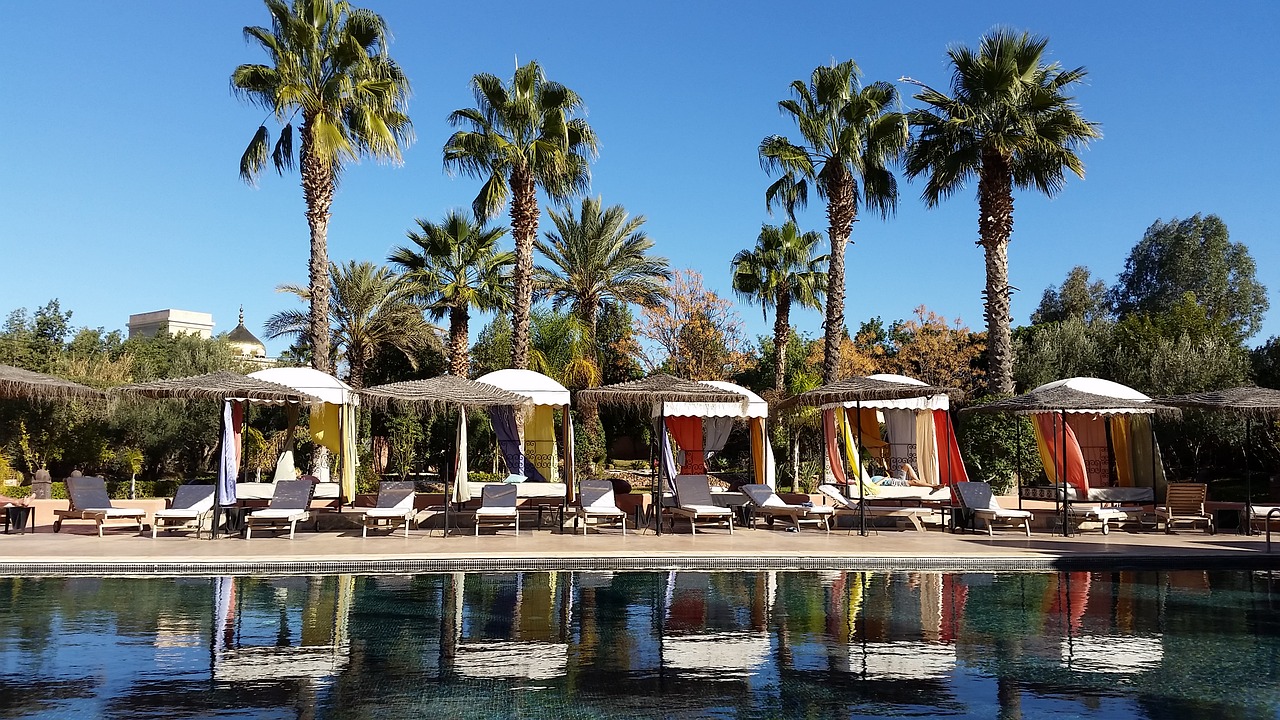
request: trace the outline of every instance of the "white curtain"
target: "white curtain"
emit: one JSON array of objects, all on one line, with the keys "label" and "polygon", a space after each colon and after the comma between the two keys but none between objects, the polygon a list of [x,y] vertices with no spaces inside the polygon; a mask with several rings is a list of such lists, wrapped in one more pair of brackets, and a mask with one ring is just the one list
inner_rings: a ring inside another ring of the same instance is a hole
[{"label": "white curtain", "polygon": [[704,455],[706,460],[710,460],[714,455],[722,450],[726,445],[733,427],[734,419],[730,417],[709,417],[703,419],[704,447]]}]

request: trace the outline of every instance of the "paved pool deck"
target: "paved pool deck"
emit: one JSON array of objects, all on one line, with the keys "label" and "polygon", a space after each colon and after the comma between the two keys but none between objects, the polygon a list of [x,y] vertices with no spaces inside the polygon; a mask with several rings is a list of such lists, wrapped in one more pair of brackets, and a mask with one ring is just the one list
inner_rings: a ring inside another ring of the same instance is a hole
[{"label": "paved pool deck", "polygon": [[508,529],[474,536],[470,528],[453,531],[445,538],[438,529],[360,536],[359,529],[298,532],[295,538],[266,536],[199,539],[180,534],[155,538],[124,529],[108,529],[106,537],[99,538],[91,524],[67,522],[57,535],[47,525],[30,534],[0,535],[0,575],[71,574],[312,574],[342,572],[379,573],[509,570],[802,569],[937,570],[1025,570],[1133,568],[1233,568],[1280,569],[1280,536],[1274,553],[1267,553],[1264,536],[1243,536],[1230,529],[1211,536],[1199,530],[1184,530],[1168,535],[1163,532],[1114,530],[1108,536],[1091,530],[1067,537],[1037,531],[1030,536],[1008,529],[995,534],[879,529],[864,537],[840,529],[827,534],[809,527],[798,533],[770,529],[705,530],[691,536],[686,528],[662,535],[629,530],[625,538],[614,528],[584,535],[525,529],[517,537]]}]

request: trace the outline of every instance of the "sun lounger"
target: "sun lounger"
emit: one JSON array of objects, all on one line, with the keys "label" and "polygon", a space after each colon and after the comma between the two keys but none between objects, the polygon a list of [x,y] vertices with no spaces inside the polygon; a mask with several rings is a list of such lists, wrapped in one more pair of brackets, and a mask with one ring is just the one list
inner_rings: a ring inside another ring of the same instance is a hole
[{"label": "sun lounger", "polygon": [[826,506],[801,505],[785,503],[767,484],[746,484],[739,489],[747,496],[755,513],[764,517],[772,524],[774,518],[782,518],[790,520],[795,530],[799,531],[801,522],[809,522],[817,524],[829,533],[831,520],[835,512],[834,508]]},{"label": "sun lounger", "polygon": [[486,484],[483,489],[481,497],[481,506],[475,510],[475,534],[478,535],[481,524],[498,525],[515,525],[515,535],[519,535],[519,516],[517,508],[517,489],[515,484]]},{"label": "sun lounger", "polygon": [[254,525],[274,529],[288,528],[290,540],[294,538],[297,523],[306,520],[310,517],[309,508],[316,484],[308,480],[277,481],[274,493],[267,507],[249,513],[245,519],[245,538],[249,541]]},{"label": "sun lounger", "polygon": [[[869,518],[891,518],[908,520],[917,531],[925,531],[921,518],[930,516],[935,512],[932,508],[917,506],[906,506],[898,507],[873,505],[869,503],[865,507],[865,515]],[[836,517],[861,517],[858,501],[844,496],[837,487],[828,484],[819,486],[820,492],[835,502],[834,511]]]},{"label": "sun lounger", "polygon": [[622,536],[626,536],[626,512],[618,508],[616,504],[612,482],[605,480],[583,480],[580,489],[580,504],[576,511],[583,523],[583,534],[587,534],[587,520],[595,517],[597,528],[602,520],[620,523],[622,530]]},{"label": "sun lounger", "polygon": [[674,479],[676,505],[667,510],[671,515],[671,525],[674,530],[675,517],[683,517],[689,520],[692,534],[696,534],[696,526],[698,522],[727,523],[729,534],[733,533],[733,513],[730,508],[717,506],[711,496],[709,481],[706,475],[678,475]]},{"label": "sun lounger", "polygon": [[1204,505],[1207,495],[1207,485],[1200,483],[1168,483],[1167,488],[1165,505],[1156,508],[1157,523],[1163,520],[1166,534],[1171,533],[1173,525],[1177,523],[1188,523],[1194,526],[1199,523],[1205,523],[1207,532],[1214,535],[1215,531],[1213,516],[1205,512]]},{"label": "sun lounger", "polygon": [[214,485],[205,485],[187,484],[179,486],[169,507],[155,512],[151,526],[152,538],[156,538],[158,531],[162,529],[170,532],[180,529],[194,529],[198,539],[201,531],[207,524],[212,534],[212,518],[214,503]]},{"label": "sun lounger", "polygon": [[1142,518],[1148,511],[1142,504],[1154,505],[1154,494],[1152,488],[1122,487],[1110,487],[1090,488],[1085,499],[1080,499],[1076,487],[1069,487],[1067,495],[1069,501],[1068,512],[1070,519],[1077,524],[1090,521],[1100,523],[1102,534],[1108,534],[1110,523],[1118,524],[1133,521],[1141,522]]},{"label": "sun lounger", "polygon": [[984,482],[960,482],[953,486],[962,506],[977,518],[983,520],[989,535],[993,535],[993,524],[999,523],[1023,528],[1026,536],[1030,537],[1030,521],[1034,518],[1030,511],[1003,508],[992,494],[990,485]]},{"label": "sun lounger", "polygon": [[55,510],[54,532],[60,532],[63,520],[90,520],[95,522],[99,536],[103,537],[103,530],[109,520],[124,521],[110,526],[115,527],[137,527],[140,534],[143,530],[144,520],[147,514],[145,509],[114,506],[108,495],[104,479],[97,477],[74,477],[67,480],[66,485],[70,501],[69,510]]},{"label": "sun lounger", "polygon": [[415,494],[413,481],[384,481],[379,484],[379,490],[375,506],[371,508],[361,508],[362,537],[367,537],[367,530],[371,527],[387,526],[393,532],[400,524],[404,526],[405,538],[409,535],[410,524],[416,513],[414,506]]}]

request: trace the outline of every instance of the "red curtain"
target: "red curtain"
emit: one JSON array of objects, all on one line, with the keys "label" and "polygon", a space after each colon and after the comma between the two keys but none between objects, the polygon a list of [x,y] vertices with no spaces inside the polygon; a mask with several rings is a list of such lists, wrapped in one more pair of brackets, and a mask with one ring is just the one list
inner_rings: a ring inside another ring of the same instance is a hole
[{"label": "red curtain", "polygon": [[837,434],[835,410],[823,410],[823,429],[827,454],[833,475],[837,484],[844,485],[847,481],[837,440]]},{"label": "red curtain", "polygon": [[951,485],[957,482],[967,482],[968,478],[949,413],[945,410],[938,409],[933,411],[935,431],[941,451],[939,461],[939,475],[941,484]]},{"label": "red curtain", "polygon": [[666,422],[666,427],[675,440],[677,444],[685,453],[684,463],[680,470],[681,474],[706,475],[704,460],[702,419],[698,417],[667,417]]},{"label": "red curtain", "polygon": [[[1077,489],[1080,499],[1087,497],[1089,487],[1087,477],[1084,458],[1074,432],[1069,423],[1065,423],[1065,448],[1066,480]],[[1064,425],[1061,421],[1061,413],[1038,413],[1033,416],[1044,439],[1050,458],[1050,463],[1060,472],[1063,461],[1063,454],[1059,447],[1062,439]]]}]

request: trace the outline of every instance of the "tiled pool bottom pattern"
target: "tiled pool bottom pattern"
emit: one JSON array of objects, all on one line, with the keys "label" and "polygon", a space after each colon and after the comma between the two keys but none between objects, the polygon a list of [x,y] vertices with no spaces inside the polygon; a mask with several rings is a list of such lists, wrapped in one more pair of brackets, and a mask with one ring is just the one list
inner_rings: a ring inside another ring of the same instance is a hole
[{"label": "tiled pool bottom pattern", "polygon": [[213,541],[180,536],[152,538],[116,531],[100,539],[87,528],[68,525],[58,534],[0,535],[0,575],[65,574],[153,574],[441,572],[484,570],[823,570],[1029,570],[1175,567],[1280,569],[1280,542],[1274,555],[1266,553],[1264,537],[1222,533],[1212,536],[1198,532],[1165,533],[1086,533],[1067,538],[1043,534],[1027,537],[1014,533],[988,535],[882,530],[868,536],[759,530],[655,536],[641,533],[574,535],[542,531],[475,536],[468,533],[442,537],[415,530],[408,539],[402,535],[359,537],[358,532],[300,532],[293,541],[283,537],[227,538]]}]

